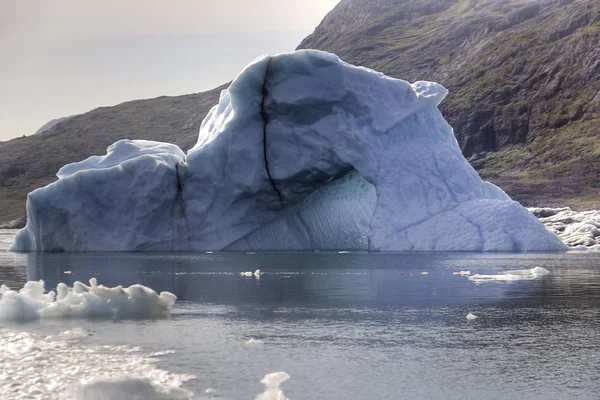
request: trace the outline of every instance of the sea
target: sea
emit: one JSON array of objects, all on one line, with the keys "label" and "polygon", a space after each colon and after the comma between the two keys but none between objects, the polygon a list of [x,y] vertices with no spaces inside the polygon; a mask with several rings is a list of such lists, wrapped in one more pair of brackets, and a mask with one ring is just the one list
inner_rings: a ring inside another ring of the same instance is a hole
[{"label": "sea", "polygon": [[[0,283],[17,290],[28,281],[43,280],[48,291],[61,283],[88,282],[92,277],[105,286],[141,284],[158,291],[170,291],[178,297],[169,317],[157,320],[98,320],[82,318],[51,318],[26,322],[0,321],[0,399],[258,399],[262,400],[479,399],[600,399],[600,252],[573,252],[550,254],[398,253],[151,253],[15,254],[6,251],[16,231],[0,231]],[[526,271],[540,267],[550,273],[514,279],[472,279],[473,275],[498,276],[508,271]]]}]

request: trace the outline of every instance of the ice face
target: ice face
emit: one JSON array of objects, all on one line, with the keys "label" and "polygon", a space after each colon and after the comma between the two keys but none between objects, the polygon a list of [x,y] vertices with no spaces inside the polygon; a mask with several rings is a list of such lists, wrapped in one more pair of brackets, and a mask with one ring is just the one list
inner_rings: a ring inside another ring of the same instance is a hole
[{"label": "ice face", "polygon": [[112,146],[105,157],[95,157],[60,169],[58,182],[30,194],[28,201],[28,224],[11,248],[16,251],[55,251],[306,250],[435,251],[559,251],[566,247],[528,212],[498,188],[482,180],[463,157],[452,130],[437,108],[447,94],[446,88],[431,82],[410,83],[340,61],[335,55],[305,49],[295,53],[257,59],[241,72],[202,123],[197,144],[185,157],[174,145],[149,142],[121,141]]}]

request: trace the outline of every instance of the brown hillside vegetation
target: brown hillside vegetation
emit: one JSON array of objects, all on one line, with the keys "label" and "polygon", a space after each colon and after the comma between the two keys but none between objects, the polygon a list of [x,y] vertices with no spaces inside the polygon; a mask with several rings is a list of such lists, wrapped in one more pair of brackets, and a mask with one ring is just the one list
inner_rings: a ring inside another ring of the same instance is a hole
[{"label": "brown hillside vegetation", "polygon": [[528,205],[570,205],[583,208],[600,206],[600,2],[595,0],[343,0],[299,47],[320,49],[333,52],[350,63],[363,65],[406,80],[433,80],[443,84],[451,91],[441,110],[453,127],[464,154],[486,179],[496,183],[515,198]]}]

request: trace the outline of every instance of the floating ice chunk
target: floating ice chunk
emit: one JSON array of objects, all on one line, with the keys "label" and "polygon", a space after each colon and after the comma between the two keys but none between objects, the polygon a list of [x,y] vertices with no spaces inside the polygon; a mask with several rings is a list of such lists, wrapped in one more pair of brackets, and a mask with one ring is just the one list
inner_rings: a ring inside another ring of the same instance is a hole
[{"label": "floating ice chunk", "polygon": [[468,279],[472,280],[476,282],[495,281],[508,281],[531,280],[539,278],[550,274],[550,271],[544,268],[540,267],[536,267],[528,270],[519,270],[505,271],[500,274],[494,275],[489,275],[479,274],[468,276]]},{"label": "floating ice chunk", "polygon": [[168,292],[163,292],[159,295],[150,288],[140,285],[134,285],[127,288],[120,286],[112,288],[97,284],[96,278],[91,278],[89,287],[80,282],[75,282],[72,288],[61,282],[57,287],[57,292],[52,291],[45,293],[44,281],[28,281],[18,293],[3,286],[0,299],[0,320],[25,321],[34,320],[40,318],[89,318],[122,319],[155,319],[169,317],[171,308],[176,300],[176,296]]},{"label": "floating ice chunk", "polygon": [[429,272],[421,272],[421,275],[429,275]]},{"label": "floating ice chunk", "polygon": [[243,277],[252,277],[253,275],[254,274],[250,271],[246,271],[248,272],[242,272],[239,274]]},{"label": "floating ice chunk", "polygon": [[466,319],[470,321],[474,320],[478,318],[479,317],[473,314],[474,313],[469,313],[466,317]]},{"label": "floating ice chunk", "polygon": [[75,400],[111,400],[115,399],[124,400],[136,400],[140,399],[149,400],[181,400],[191,398],[191,393],[180,388],[176,387],[154,384],[146,379],[119,377],[120,378],[102,379],[96,380],[80,385],[76,392]]},{"label": "floating ice chunk", "polygon": [[453,275],[468,276],[472,273],[469,271],[460,271],[458,272],[454,272]]},{"label": "floating ice chunk", "polygon": [[254,276],[258,278],[259,276],[260,278],[261,272],[261,271],[262,270],[258,269],[254,272]]},{"label": "floating ice chunk", "polygon": [[62,167],[56,182],[29,194],[27,202],[27,226],[17,234],[11,250],[28,252],[135,251],[182,251],[231,250],[252,252],[266,250],[433,251],[562,251],[567,249],[555,235],[547,231],[537,218],[497,187],[482,180],[465,159],[452,130],[437,107],[448,91],[433,82],[408,83],[365,68],[348,65],[335,55],[310,49],[287,54],[261,57],[250,64],[237,76],[201,124],[197,144],[186,154],[175,145],[154,142],[122,140],[107,148],[107,154]]},{"label": "floating ice chunk", "polygon": [[261,381],[265,386],[265,392],[257,396],[254,400],[288,400],[280,389],[280,385],[284,382],[290,378],[288,374],[284,372],[278,372],[266,375]]},{"label": "floating ice chunk", "polygon": [[246,344],[251,345],[263,345],[264,343],[264,341],[263,340],[251,338],[246,343]]},{"label": "floating ice chunk", "polygon": [[92,336],[95,334],[91,331],[85,329],[79,327],[73,329],[62,332],[56,335],[51,335],[46,337],[45,340],[48,341],[74,340],[77,340],[86,337]]}]

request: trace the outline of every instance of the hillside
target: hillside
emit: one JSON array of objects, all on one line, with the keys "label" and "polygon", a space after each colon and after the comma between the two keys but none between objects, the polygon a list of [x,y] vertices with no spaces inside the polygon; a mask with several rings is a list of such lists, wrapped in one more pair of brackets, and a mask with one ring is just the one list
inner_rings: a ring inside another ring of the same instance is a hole
[{"label": "hillside", "polygon": [[122,138],[156,140],[174,143],[186,150],[192,147],[196,142],[200,125],[210,108],[218,102],[220,92],[224,86],[204,93],[174,97],[161,97],[154,99],[133,101],[110,107],[102,107],[81,115],[74,116],[57,124],[42,134],[14,139],[0,144],[0,224],[13,220],[25,215],[25,200],[28,192],[56,180],[55,174],[64,164],[84,159],[92,155],[105,153],[107,146]]},{"label": "hillside", "polygon": [[334,52],[346,61],[380,70],[391,76],[413,81],[421,79],[439,81],[451,91],[442,107],[443,113],[454,128],[464,154],[486,179],[498,184],[515,198],[528,205],[569,205],[581,208],[600,206],[600,2],[593,0],[343,0],[298,48],[314,48]]},{"label": "hillside", "polygon": [[[442,105],[442,111],[453,127],[464,154],[483,177],[497,184],[525,205],[570,206],[578,209],[600,208],[600,5],[597,0],[343,0],[298,48],[314,48],[334,52],[348,62],[377,69],[391,76],[413,81],[421,79],[441,82],[451,93]],[[201,121],[211,106],[217,102],[222,87],[205,93],[134,101],[111,107],[104,107],[62,121],[42,134],[0,142],[0,224],[24,216],[27,192],[54,181],[56,171],[64,164],[105,152],[107,146],[121,138],[160,140],[176,143],[185,150],[194,145]]]}]

